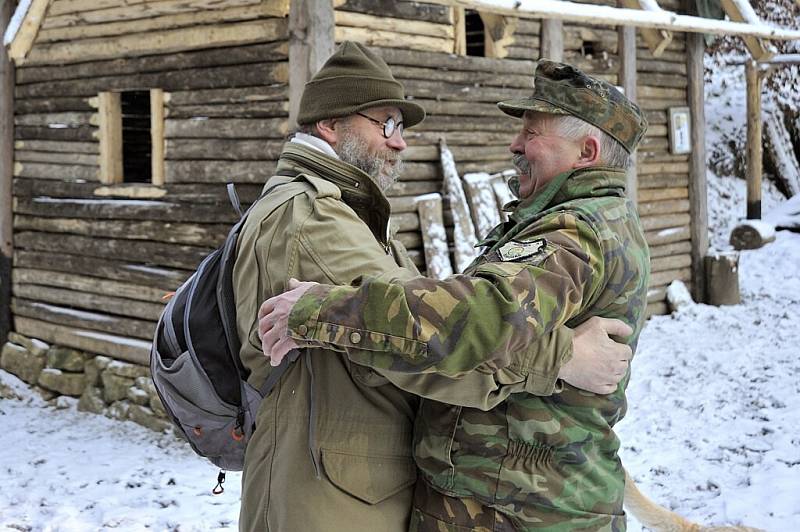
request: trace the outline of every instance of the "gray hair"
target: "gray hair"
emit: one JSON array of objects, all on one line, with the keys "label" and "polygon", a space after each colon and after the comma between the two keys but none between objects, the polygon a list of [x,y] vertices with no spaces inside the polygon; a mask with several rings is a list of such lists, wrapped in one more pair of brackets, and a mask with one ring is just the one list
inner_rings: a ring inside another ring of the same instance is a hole
[{"label": "gray hair", "polygon": [[600,160],[603,165],[615,168],[627,169],[631,162],[631,158],[629,153],[625,149],[621,143],[597,127],[577,117],[570,115],[554,115],[552,124],[554,128],[561,136],[572,139],[576,139],[587,136],[594,136],[599,140],[600,146]]}]

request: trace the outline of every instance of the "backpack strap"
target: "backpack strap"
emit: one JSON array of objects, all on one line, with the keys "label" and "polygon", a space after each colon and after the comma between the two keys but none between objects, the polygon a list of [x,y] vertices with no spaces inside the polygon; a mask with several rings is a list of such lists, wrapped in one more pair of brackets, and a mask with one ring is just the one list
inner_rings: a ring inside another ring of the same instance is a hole
[{"label": "backpack strap", "polygon": [[259,389],[259,392],[262,397],[269,395],[272,390],[293,363],[296,361],[300,354],[299,349],[293,349],[287,354],[278,366],[273,368],[265,381]]},{"label": "backpack strap", "polygon": [[237,213],[241,219],[244,215],[244,211],[242,209],[240,199],[237,192],[236,193],[235,184],[231,182],[226,185],[229,200],[234,209]]}]

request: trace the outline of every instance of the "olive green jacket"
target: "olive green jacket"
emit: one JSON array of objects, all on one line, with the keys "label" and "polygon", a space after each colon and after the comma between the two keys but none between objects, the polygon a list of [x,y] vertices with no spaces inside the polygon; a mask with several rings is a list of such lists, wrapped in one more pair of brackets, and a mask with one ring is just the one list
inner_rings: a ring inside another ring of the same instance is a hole
[{"label": "olive green jacket", "polygon": [[[256,431],[248,445],[245,461],[240,529],[257,531],[403,531],[407,529],[416,472],[411,453],[413,424],[420,396],[485,409],[493,407],[512,392],[535,384],[529,375],[484,364],[470,356],[461,362],[450,361],[461,381],[432,371],[423,376],[388,370],[375,371],[353,363],[343,354],[320,348],[306,349],[259,408]],[[258,388],[272,369],[261,351],[256,312],[264,299],[285,291],[289,278],[347,286],[362,274],[388,280],[407,279],[417,274],[401,245],[389,238],[389,202],[366,174],[347,164],[304,145],[286,144],[274,177],[264,186],[269,192],[251,211],[240,235],[233,278],[239,336],[242,340],[241,359],[251,373],[249,381]],[[555,382],[560,363],[571,351],[571,330],[564,328],[553,335],[538,349],[528,349],[508,355],[522,359],[537,357],[548,368],[536,385],[549,386]]]}]

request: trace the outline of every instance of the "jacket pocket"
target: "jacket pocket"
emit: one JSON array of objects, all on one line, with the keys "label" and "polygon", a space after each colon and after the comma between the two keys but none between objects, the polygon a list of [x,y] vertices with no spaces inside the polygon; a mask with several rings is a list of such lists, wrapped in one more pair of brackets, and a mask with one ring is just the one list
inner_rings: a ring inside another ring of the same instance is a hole
[{"label": "jacket pocket", "polygon": [[412,485],[416,480],[416,467],[411,457],[393,456],[373,456],[357,455],[322,448],[321,452],[323,466],[326,474],[332,483],[340,489],[352,496],[369,504],[376,504]]}]

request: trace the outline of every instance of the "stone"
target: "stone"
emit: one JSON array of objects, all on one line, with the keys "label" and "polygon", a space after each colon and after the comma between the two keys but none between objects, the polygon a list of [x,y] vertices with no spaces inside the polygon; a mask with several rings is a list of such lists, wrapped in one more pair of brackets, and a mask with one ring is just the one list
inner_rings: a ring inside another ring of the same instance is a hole
[{"label": "stone", "polygon": [[79,411],[90,412],[101,415],[106,407],[102,392],[99,388],[92,386],[87,386],[80,398],[77,407]]},{"label": "stone", "polygon": [[102,384],[101,377],[101,370],[98,365],[97,356],[86,361],[84,368],[84,372],[87,386],[98,387]]},{"label": "stone", "polygon": [[44,401],[50,401],[55,398],[59,396],[58,392],[47,389],[40,386],[36,386],[35,389],[40,396]]},{"label": "stone", "polygon": [[128,388],[127,396],[128,400],[137,405],[143,406],[149,404],[149,396],[147,392],[135,386]]},{"label": "stone", "polygon": [[128,414],[131,421],[157,432],[164,432],[171,428],[172,424],[165,420],[158,418],[153,411],[145,406],[137,405],[131,405]]},{"label": "stone", "polygon": [[154,411],[157,416],[164,418],[168,418],[166,411],[160,398],[156,395],[155,397],[151,396],[149,404],[150,408]]},{"label": "stone", "polygon": [[114,360],[109,357],[101,355],[99,355],[93,358],[99,370],[103,370]]},{"label": "stone", "polygon": [[61,410],[73,408],[80,401],[73,397],[62,395],[55,398],[55,408]]},{"label": "stone", "polygon": [[52,346],[47,353],[47,367],[58,369],[68,372],[83,372],[88,356],[83,352],[73,349],[61,346]]},{"label": "stone", "polygon": [[5,344],[0,352],[0,367],[13,374],[28,384],[36,384],[40,374],[45,365],[45,357],[41,355],[35,355],[28,351],[25,347],[9,342]]},{"label": "stone", "polygon": [[131,405],[128,401],[116,401],[108,407],[105,413],[110,417],[116,419],[120,420],[124,420],[128,419],[128,416]]},{"label": "stone", "polygon": [[116,375],[106,369],[102,372],[101,377],[104,392],[104,398],[107,403],[111,403],[126,398],[128,389],[130,387],[134,384],[134,379]]},{"label": "stone", "polygon": [[44,356],[50,347],[49,344],[37,339],[32,339],[13,331],[8,333],[8,340],[24,347],[31,353],[36,356]]},{"label": "stone", "polygon": [[149,406],[154,412],[156,416],[163,418],[167,418],[167,415],[157,391],[156,391],[154,383],[150,377],[140,377],[136,379],[136,386],[141,389],[147,391],[149,398]]},{"label": "stone", "polygon": [[41,371],[38,381],[39,385],[49,390],[57,392],[63,395],[68,395],[77,397],[81,395],[85,388],[85,377],[83,373],[67,373],[58,369],[50,368],[46,368]]},{"label": "stone", "polygon": [[109,363],[105,369],[115,375],[132,379],[149,375],[149,370],[147,367],[115,360]]}]

